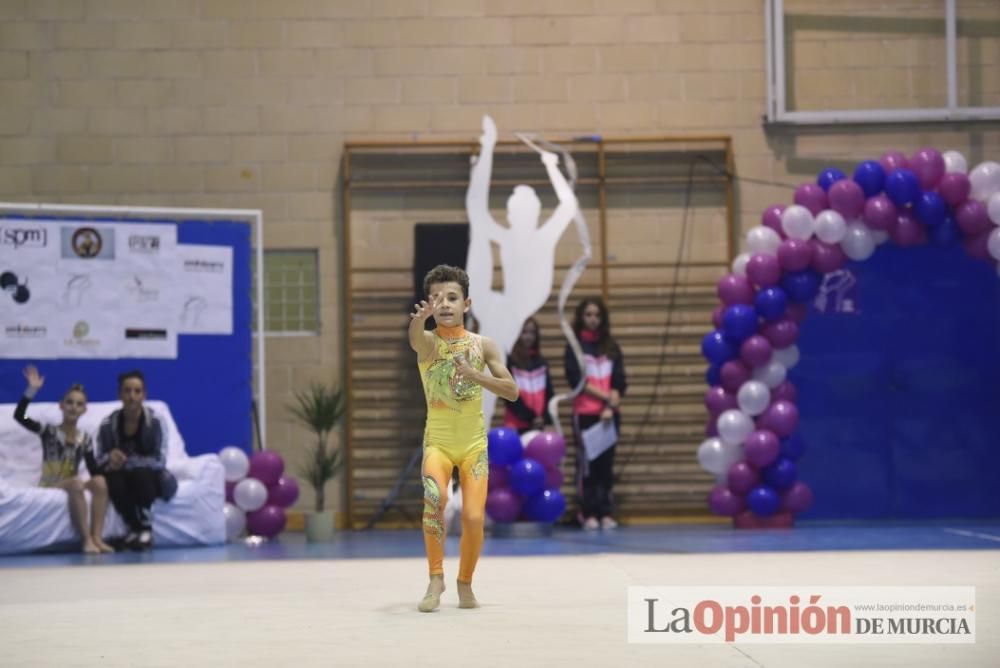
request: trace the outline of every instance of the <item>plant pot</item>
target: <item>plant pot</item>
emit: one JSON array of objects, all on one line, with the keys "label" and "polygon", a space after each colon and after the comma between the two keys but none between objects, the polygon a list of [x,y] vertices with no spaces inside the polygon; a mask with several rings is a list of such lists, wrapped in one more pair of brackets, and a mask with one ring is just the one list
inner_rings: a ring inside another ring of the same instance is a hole
[{"label": "plant pot", "polygon": [[307,512],[305,515],[305,531],[307,542],[314,543],[322,543],[329,542],[333,539],[334,531],[334,513],[331,509],[321,512]]}]

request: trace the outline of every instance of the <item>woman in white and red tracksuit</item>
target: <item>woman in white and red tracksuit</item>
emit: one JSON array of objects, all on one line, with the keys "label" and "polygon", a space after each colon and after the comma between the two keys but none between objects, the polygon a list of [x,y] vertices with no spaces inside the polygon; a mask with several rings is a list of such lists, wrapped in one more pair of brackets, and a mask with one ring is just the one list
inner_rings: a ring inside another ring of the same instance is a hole
[{"label": "woman in white and red tracksuit", "polygon": [[[577,482],[582,524],[585,529],[613,529],[618,525],[612,517],[613,462],[616,446],[612,446],[592,461],[588,461],[580,437],[580,433],[602,420],[613,421],[620,434],[620,402],[627,388],[624,360],[621,349],[611,335],[608,311],[601,299],[590,298],[582,301],[577,307],[573,327],[584,351],[586,384],[574,401],[573,416],[574,431],[579,449],[578,458]],[[581,370],[572,349],[567,345],[565,355],[566,377],[571,387],[576,387],[581,378]]]},{"label": "woman in white and red tracksuit", "polygon": [[532,317],[525,322],[522,331],[509,356],[507,365],[519,389],[519,399],[514,402],[507,402],[504,420],[505,426],[515,429],[522,434],[528,431],[540,430],[553,424],[552,418],[548,411],[548,401],[554,396],[554,392],[548,362],[540,353],[540,335],[537,321]]}]

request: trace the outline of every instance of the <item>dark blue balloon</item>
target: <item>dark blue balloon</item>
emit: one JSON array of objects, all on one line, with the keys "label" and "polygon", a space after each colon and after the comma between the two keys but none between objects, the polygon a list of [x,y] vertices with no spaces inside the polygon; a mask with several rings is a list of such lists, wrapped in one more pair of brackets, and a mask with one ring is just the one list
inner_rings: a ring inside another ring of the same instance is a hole
[{"label": "dark blue balloon", "polygon": [[957,242],[961,237],[961,231],[952,217],[948,216],[938,226],[929,228],[928,233],[932,242],[940,246],[948,246]]},{"label": "dark blue balloon", "polygon": [[722,319],[722,331],[727,339],[737,342],[741,342],[757,332],[757,314],[753,307],[743,304],[737,304],[725,308]]},{"label": "dark blue balloon", "polygon": [[518,432],[513,429],[505,427],[498,427],[488,431],[488,456],[490,463],[500,465],[512,465],[523,457],[523,447]]},{"label": "dark blue balloon", "polygon": [[885,173],[879,162],[872,160],[861,162],[854,171],[853,179],[862,189],[866,197],[871,197],[876,195],[882,191],[885,178]]},{"label": "dark blue balloon", "polygon": [[924,224],[929,227],[935,227],[941,224],[948,215],[949,211],[946,203],[938,193],[932,191],[922,192],[914,207],[914,211],[918,219]]},{"label": "dark blue balloon", "polygon": [[791,272],[785,275],[782,280],[782,286],[789,299],[795,302],[803,303],[812,300],[817,295],[821,282],[821,278],[819,274],[812,270],[805,270],[797,272]]},{"label": "dark blue balloon", "polygon": [[510,486],[513,491],[524,497],[530,497],[541,492],[544,488],[546,474],[543,466],[538,461],[528,458],[523,458],[512,465],[510,475]]},{"label": "dark blue balloon", "polygon": [[824,191],[828,191],[832,184],[847,177],[840,169],[829,167],[820,172],[817,179],[817,183]]},{"label": "dark blue balloon", "polygon": [[781,457],[794,461],[801,457],[806,449],[805,443],[801,436],[797,433],[793,433],[792,435],[786,438],[781,441]]},{"label": "dark blue balloon", "polygon": [[755,297],[755,308],[758,314],[767,321],[773,321],[780,320],[784,315],[787,308],[787,296],[782,288],[776,286],[772,286],[761,290]]},{"label": "dark blue balloon", "polygon": [[710,386],[716,386],[721,384],[721,365],[713,365],[708,367],[705,377],[706,384]]},{"label": "dark blue balloon", "polygon": [[887,196],[898,206],[906,206],[915,203],[921,194],[919,182],[915,173],[907,169],[895,169],[885,178],[884,187]]},{"label": "dark blue balloon", "polygon": [[550,523],[556,521],[564,512],[566,508],[566,500],[558,489],[549,489],[534,495],[527,500],[522,507],[522,511],[526,518],[533,521]]},{"label": "dark blue balloon", "polygon": [[791,459],[784,457],[780,457],[777,461],[762,470],[762,477],[764,482],[768,485],[779,491],[787,489],[793,485],[797,478],[797,466]]},{"label": "dark blue balloon", "polygon": [[779,511],[781,504],[781,499],[777,492],[769,486],[765,485],[761,485],[751,489],[746,498],[747,505],[756,516],[765,517],[773,515]]},{"label": "dark blue balloon", "polygon": [[714,330],[703,337],[701,350],[705,358],[711,363],[715,365],[720,365],[738,356],[738,348],[726,338],[723,333],[717,330]]}]

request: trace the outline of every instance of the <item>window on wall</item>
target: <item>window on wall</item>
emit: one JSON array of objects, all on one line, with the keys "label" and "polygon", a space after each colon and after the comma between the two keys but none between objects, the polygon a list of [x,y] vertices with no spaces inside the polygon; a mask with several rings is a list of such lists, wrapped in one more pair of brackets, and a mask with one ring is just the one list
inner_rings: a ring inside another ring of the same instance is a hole
[{"label": "window on wall", "polygon": [[[318,255],[315,250],[265,250],[263,254],[264,270],[264,300],[265,335],[307,335],[319,333]],[[258,331],[255,308],[254,332]]]}]

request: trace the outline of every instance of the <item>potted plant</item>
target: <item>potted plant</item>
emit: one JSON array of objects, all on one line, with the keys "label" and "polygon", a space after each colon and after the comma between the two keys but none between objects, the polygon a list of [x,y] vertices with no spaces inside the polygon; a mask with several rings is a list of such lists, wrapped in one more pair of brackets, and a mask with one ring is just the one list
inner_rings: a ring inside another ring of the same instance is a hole
[{"label": "potted plant", "polygon": [[306,537],[309,542],[325,542],[331,540],[334,528],[333,519],[333,510],[327,510],[325,502],[325,484],[340,472],[344,464],[340,449],[329,445],[330,434],[338,424],[344,413],[343,392],[335,386],[329,387],[322,383],[312,383],[308,389],[295,392],[295,403],[287,408],[297,422],[311,431],[316,439],[315,445],[305,463],[299,470],[301,476],[312,486],[315,496],[314,510],[306,513],[305,520]]}]

